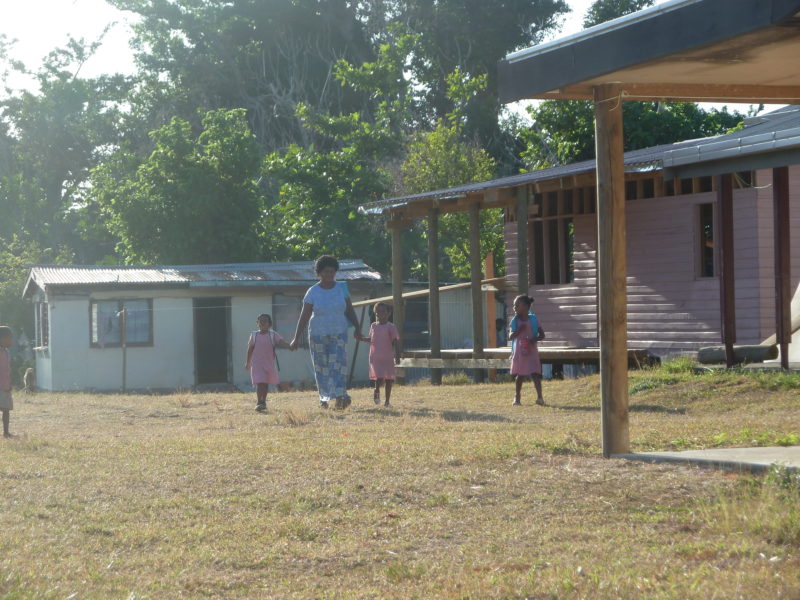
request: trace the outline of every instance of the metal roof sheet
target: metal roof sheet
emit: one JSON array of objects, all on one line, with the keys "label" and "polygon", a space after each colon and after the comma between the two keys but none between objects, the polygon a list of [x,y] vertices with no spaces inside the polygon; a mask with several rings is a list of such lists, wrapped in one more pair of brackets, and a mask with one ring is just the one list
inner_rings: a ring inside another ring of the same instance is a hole
[{"label": "metal roof sheet", "polygon": [[[311,283],[317,280],[313,261],[278,263],[249,263],[206,265],[160,266],[120,266],[34,265],[31,269],[23,296],[27,295],[32,283],[43,290],[54,287],[108,286],[112,285],[146,287],[152,285],[161,286],[192,287],[243,286],[296,283],[301,284]],[[337,279],[344,281],[381,281],[381,274],[360,260],[339,260]]]},{"label": "metal roof sheet", "polygon": [[[630,151],[624,154],[625,171],[630,172],[640,172],[648,170],[660,170],[668,163],[708,160],[700,156],[703,152],[707,154],[711,148],[720,147],[748,148],[750,152],[762,151],[797,142],[797,131],[800,126],[800,106],[786,106],[766,114],[746,119],[745,128],[726,134],[656,146]],[[360,213],[370,215],[379,215],[396,208],[423,201],[461,197],[486,190],[512,187],[594,171],[597,162],[594,159],[486,181],[455,186],[450,188],[392,198],[363,204],[359,208]],[[767,146],[756,145],[757,140],[770,140]]]}]

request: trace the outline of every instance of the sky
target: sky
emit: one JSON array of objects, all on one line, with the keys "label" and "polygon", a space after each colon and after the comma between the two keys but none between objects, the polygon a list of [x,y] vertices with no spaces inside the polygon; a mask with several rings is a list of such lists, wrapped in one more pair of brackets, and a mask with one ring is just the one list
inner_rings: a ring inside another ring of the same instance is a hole
[{"label": "sky", "polygon": [[[11,52],[13,57],[22,61],[30,69],[35,70],[47,54],[55,48],[64,46],[70,34],[74,37],[94,41],[102,35],[104,28],[109,27],[102,46],[91,60],[81,70],[83,77],[112,72],[130,73],[134,71],[132,54],[128,46],[130,31],[127,14],[112,7],[103,0],[0,0],[0,35],[5,34],[8,38],[17,40]],[[582,30],[583,16],[593,0],[567,0],[573,12],[565,19],[561,32],[555,37],[560,37]],[[31,85],[23,79],[15,78],[8,82],[14,88]],[[748,105],[729,105],[729,108],[747,112]],[[657,5],[667,0],[656,0]],[[702,105],[708,107],[719,105]]]}]

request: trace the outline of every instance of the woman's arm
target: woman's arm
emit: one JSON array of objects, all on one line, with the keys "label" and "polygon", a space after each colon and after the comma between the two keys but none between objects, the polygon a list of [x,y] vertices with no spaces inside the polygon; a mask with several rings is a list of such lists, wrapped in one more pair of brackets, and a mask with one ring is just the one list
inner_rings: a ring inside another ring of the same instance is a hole
[{"label": "woman's arm", "polygon": [[349,322],[354,326],[355,330],[354,335],[355,339],[360,339],[363,337],[361,333],[361,326],[359,322],[353,306],[350,297],[345,297],[346,303],[345,315]]},{"label": "woman's arm", "polygon": [[278,347],[286,349],[292,350],[291,344],[287,343],[283,338],[278,338],[275,344]]},{"label": "woman's arm", "polygon": [[254,345],[250,344],[249,343],[246,358],[245,369],[249,371],[251,364],[251,360],[254,349]]},{"label": "woman's arm", "polygon": [[300,341],[300,337],[305,329],[312,314],[314,305],[304,302],[297,324],[294,338],[290,344],[290,349],[295,350],[298,346]]},{"label": "woman's arm", "polygon": [[393,338],[392,341],[393,350],[395,358],[395,364],[399,364],[400,360],[399,345],[399,339],[397,338]]},{"label": "woman's arm", "polygon": [[545,332],[541,326],[539,326],[538,329],[536,341],[540,341],[545,339]]}]

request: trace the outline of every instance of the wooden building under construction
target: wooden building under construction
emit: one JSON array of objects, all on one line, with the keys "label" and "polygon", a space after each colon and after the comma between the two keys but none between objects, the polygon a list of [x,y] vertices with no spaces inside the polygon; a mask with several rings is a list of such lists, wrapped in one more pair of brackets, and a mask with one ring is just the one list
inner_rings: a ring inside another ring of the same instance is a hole
[{"label": "wooden building under construction", "polygon": [[[718,323],[728,366],[733,364],[735,342],[758,341],[772,310],[774,338],[781,350],[781,367],[788,368],[792,330],[791,305],[797,285],[797,242],[790,236],[797,213],[796,170],[800,160],[800,137],[796,128],[750,136],[746,130],[726,139],[708,140],[682,155],[682,147],[663,149],[656,163],[640,169],[623,149],[622,104],[627,101],[690,101],[800,104],[800,0],[673,0],[569,36],[510,54],[498,64],[500,102],[509,103],[524,99],[590,100],[594,102],[596,155],[595,178],[580,179],[581,170],[559,172],[555,188],[521,176],[479,187],[468,186],[362,206],[365,212],[389,214],[393,241],[395,305],[402,304],[399,275],[400,229],[409,218],[425,217],[429,220],[430,263],[435,269],[437,214],[444,209],[469,211],[474,328],[479,333],[481,280],[478,229],[480,208],[498,206],[507,209],[510,241],[516,239],[517,289],[550,299],[550,315],[556,320],[575,313],[574,342],[598,339],[601,380],[601,419],[605,457],[629,451],[627,363],[632,343],[646,343],[651,324],[629,331],[630,298],[640,294],[649,315],[663,311],[706,323],[695,331],[715,337],[714,322]],[[686,338],[676,326],[662,327],[669,350],[678,350]],[[650,285],[660,282],[685,298],[672,301]],[[571,286],[577,290],[572,301],[562,295],[554,286]],[[476,338],[473,359],[484,357],[483,340]],[[698,238],[705,222],[714,227],[711,239]],[[436,324],[432,322],[431,356],[436,355]],[[438,313],[432,276],[431,315]],[[676,261],[689,259],[686,271],[676,272]],[[592,239],[591,214],[596,214],[596,245]],[[758,190],[767,189],[772,201],[769,207]],[[596,307],[590,307],[595,286]]]}]

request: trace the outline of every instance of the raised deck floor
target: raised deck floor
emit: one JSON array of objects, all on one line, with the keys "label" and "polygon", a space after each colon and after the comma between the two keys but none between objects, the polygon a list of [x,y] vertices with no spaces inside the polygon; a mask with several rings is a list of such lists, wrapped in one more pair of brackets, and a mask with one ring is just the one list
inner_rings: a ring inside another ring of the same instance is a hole
[{"label": "raised deck floor", "polygon": [[[456,369],[473,368],[500,369],[508,368],[510,357],[510,347],[485,349],[481,358],[473,357],[473,349],[449,349],[441,351],[441,358],[430,358],[430,350],[403,351],[399,367],[416,368]],[[542,363],[551,364],[599,364],[600,354],[600,348],[539,347],[539,355]],[[636,367],[652,362],[652,356],[645,350],[634,350],[628,349],[628,356],[629,366]]]}]

